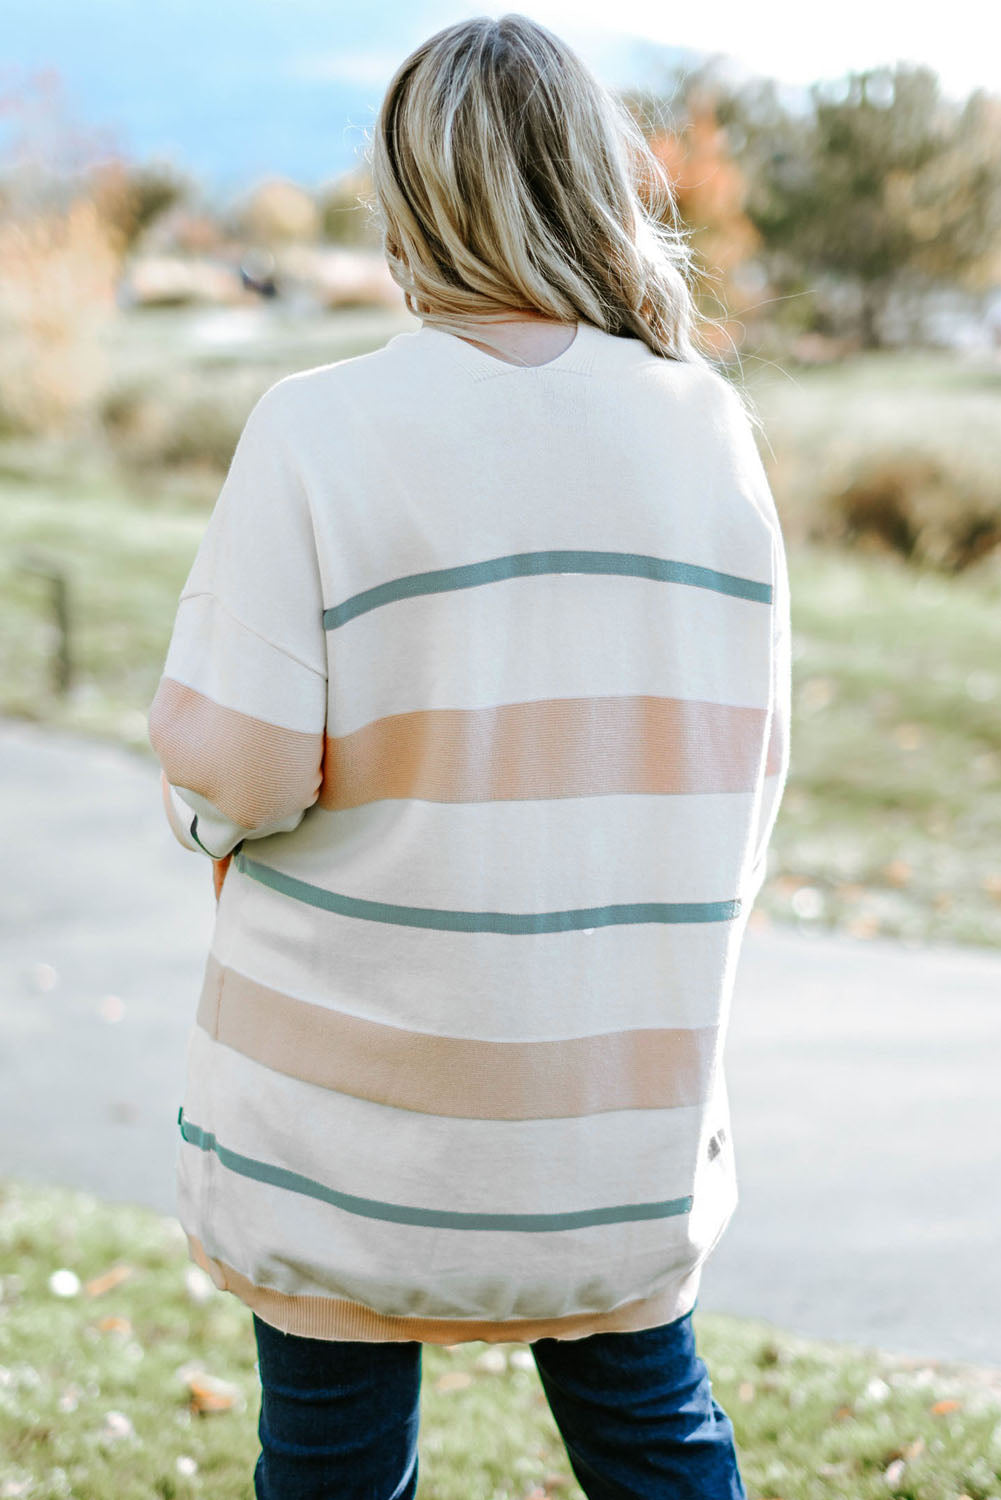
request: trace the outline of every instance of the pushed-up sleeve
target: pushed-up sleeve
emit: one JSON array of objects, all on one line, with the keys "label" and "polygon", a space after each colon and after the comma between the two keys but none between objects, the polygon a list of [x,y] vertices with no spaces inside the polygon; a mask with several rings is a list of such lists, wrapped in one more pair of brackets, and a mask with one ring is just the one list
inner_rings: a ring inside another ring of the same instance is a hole
[{"label": "pushed-up sleeve", "polygon": [[285,381],[261,395],[246,422],[180,597],[164,667],[148,716],[148,735],[161,767],[161,790],[170,828],[183,846],[221,860],[244,840],[294,830],[320,794],[325,739],[327,678],[321,578],[309,503],[290,449]]}]

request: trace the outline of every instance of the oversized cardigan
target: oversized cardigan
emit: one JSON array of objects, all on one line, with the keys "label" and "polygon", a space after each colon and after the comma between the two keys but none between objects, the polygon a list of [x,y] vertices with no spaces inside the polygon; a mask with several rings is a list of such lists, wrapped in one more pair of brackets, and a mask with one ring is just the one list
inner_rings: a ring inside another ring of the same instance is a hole
[{"label": "oversized cardigan", "polygon": [[383,348],[279,378],[253,406],[184,586],[148,724],[170,827],[184,846],[212,860],[230,855],[188,1043],[177,1152],[177,1209],[193,1260],[274,1327],[318,1338],[441,1342],[569,1338],[667,1323],[694,1307],[702,1270],[738,1203],[723,1050],[738,955],[785,783],[789,756],[789,598],[783,535],[752,428],[728,379],[707,365],[673,360],[582,320],[568,349],[542,366],[513,365],[429,324],[395,335]]}]

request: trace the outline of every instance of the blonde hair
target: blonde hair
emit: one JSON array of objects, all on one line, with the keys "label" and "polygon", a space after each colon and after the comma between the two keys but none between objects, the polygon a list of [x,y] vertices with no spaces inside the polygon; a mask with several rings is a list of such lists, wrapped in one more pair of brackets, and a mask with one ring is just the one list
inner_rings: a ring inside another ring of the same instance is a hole
[{"label": "blonde hair", "polygon": [[[481,16],[450,25],[423,42],[399,66],[387,86],[368,153],[374,196],[368,201],[392,277],[401,288],[408,309],[426,324],[500,347],[482,334],[494,323],[535,316],[570,324],[581,318],[614,335],[636,337],[664,358],[719,367],[697,346],[699,313],[689,285],[694,255],[665,169],[625,105],[590,72],[567,45],[546,27],[519,12],[495,19]],[[737,394],[753,423],[758,420],[740,390]]]}]

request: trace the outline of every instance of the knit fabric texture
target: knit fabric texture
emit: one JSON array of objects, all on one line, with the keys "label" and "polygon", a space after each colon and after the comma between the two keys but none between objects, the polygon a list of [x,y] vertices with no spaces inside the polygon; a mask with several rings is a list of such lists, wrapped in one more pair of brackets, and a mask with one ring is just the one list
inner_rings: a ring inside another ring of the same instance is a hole
[{"label": "knit fabric texture", "polygon": [[177,1210],[194,1261],[274,1327],[317,1338],[452,1342],[571,1337],[668,1323],[694,1307],[703,1268],[738,1203],[723,1052],[740,942],[761,883],[789,765],[789,591],[782,531],[752,428],[729,381],[709,366],[659,357],[644,344],[580,320],[572,344],[548,364],[514,366],[428,324],[393,336],[383,348],[279,378],[252,407],[184,586],[148,725],[170,829],[206,863],[233,854],[218,900],[178,1113]]}]

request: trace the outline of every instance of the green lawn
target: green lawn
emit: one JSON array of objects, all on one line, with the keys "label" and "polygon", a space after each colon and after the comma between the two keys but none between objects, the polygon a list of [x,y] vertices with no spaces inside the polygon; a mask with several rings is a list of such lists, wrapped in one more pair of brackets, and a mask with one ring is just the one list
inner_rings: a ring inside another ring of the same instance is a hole
[{"label": "green lawn", "polygon": [[[8,1179],[0,1182],[0,1490],[3,1500],[188,1500],[252,1500],[260,1394],[250,1311],[190,1263],[178,1222],[136,1205],[104,1205],[90,1195]],[[1001,1376],[969,1368],[890,1358],[876,1350],[796,1339],[767,1324],[711,1314],[695,1309],[697,1346],[710,1371],[715,1397],[732,1418],[749,1500],[874,1500],[892,1493],[913,1500],[994,1500],[1001,1495]],[[419,1500],[582,1500],[525,1344],[424,1346]]]},{"label": "green lawn", "polygon": [[[951,578],[875,552],[826,549],[808,541],[804,518],[867,445],[953,446],[958,464],[1001,464],[1001,432],[995,419],[1001,371],[968,368],[943,355],[881,354],[823,370],[744,366],[774,450],[773,487],[787,533],[792,588],[794,701],[791,776],[773,839],[768,876],[751,921],[782,921],[906,939],[1001,945],[1001,556]],[[145,719],[162,667],[177,599],[222,476],[211,464],[114,463],[110,448],[23,441],[0,443],[0,710],[122,741],[149,753]],[[123,390],[163,388],[162,402],[182,435],[190,402],[215,390],[223,433],[206,418],[206,457],[217,452],[238,404],[288,370],[375,346],[392,332],[385,315],[367,312],[306,332],[288,318],[252,348],[197,338],[198,319],[182,315],[123,322],[117,359]],[[74,685],[65,698],[53,690],[53,663],[57,645],[50,583],[21,565],[41,550],[67,578]]]},{"label": "green lawn", "polygon": [[[805,547],[790,548],[794,644],[794,710],[791,775],[772,844],[770,872],[753,920],[791,921],[920,939],[1001,945],[1001,581],[982,575],[954,580],[908,569],[892,560]],[[162,667],[178,595],[204,525],[204,507],[188,502],[137,504],[129,493],[100,484],[69,495],[56,486],[6,481],[0,507],[0,550],[7,561],[0,579],[0,711],[116,739],[149,752],[145,719]],[[68,579],[76,684],[65,700],[52,690],[52,660],[56,642],[47,583],[16,565],[26,549],[39,547],[55,558]]]},{"label": "green lawn", "polygon": [[981,576],[951,580],[931,572],[918,573],[888,559],[807,550],[791,556],[794,708],[790,778],[771,848],[772,873],[758,904],[765,914],[846,928],[860,936],[872,934],[1001,945],[1001,581]]}]

